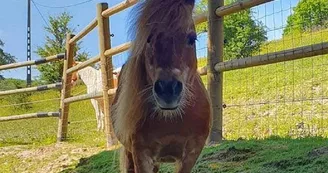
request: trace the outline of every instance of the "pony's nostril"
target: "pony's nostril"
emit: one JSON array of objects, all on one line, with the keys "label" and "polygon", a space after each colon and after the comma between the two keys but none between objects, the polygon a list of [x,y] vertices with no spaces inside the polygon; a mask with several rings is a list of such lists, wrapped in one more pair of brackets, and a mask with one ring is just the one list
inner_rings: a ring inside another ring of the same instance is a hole
[{"label": "pony's nostril", "polygon": [[155,84],[154,89],[156,93],[160,95],[164,94],[165,90],[165,86],[163,82],[164,81],[159,80],[155,82]]},{"label": "pony's nostril", "polygon": [[159,95],[174,96],[178,96],[182,91],[182,86],[183,86],[181,82],[177,80],[169,81],[168,81],[159,80],[155,82],[154,88],[155,92]]},{"label": "pony's nostril", "polygon": [[174,95],[178,95],[182,92],[182,88],[183,86],[181,82],[179,81],[174,81],[174,84],[173,82],[172,87]]}]

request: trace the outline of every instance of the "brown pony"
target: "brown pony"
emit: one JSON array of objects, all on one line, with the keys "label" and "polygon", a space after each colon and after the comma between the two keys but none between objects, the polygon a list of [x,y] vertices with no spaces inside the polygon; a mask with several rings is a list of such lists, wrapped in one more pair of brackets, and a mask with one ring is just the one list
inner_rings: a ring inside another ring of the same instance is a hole
[{"label": "brown pony", "polygon": [[113,101],[111,113],[115,134],[123,146],[121,151],[121,171],[126,172],[147,173],[158,172],[160,162],[175,162],[179,173],[190,173],[204,146],[212,124],[212,115],[210,107],[210,99],[197,71],[197,63],[195,42],[196,38],[195,28],[192,13],[194,6],[194,0],[147,0],[135,7],[136,11],[132,15],[137,17],[132,27],[135,32],[130,56],[120,73],[117,92]]}]

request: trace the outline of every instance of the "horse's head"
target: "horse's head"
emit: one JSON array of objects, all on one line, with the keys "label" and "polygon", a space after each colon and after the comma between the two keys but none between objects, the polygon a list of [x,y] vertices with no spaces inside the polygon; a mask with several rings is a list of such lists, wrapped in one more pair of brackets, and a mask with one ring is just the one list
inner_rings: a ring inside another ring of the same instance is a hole
[{"label": "horse's head", "polygon": [[150,39],[148,47],[146,51],[147,53],[147,57],[145,62],[147,74],[148,74],[150,82],[153,84],[153,94],[158,105],[162,109],[176,109],[179,105],[183,95],[188,88],[188,82],[191,77],[196,71],[196,58],[195,45],[196,35],[194,30],[189,30],[185,32],[176,33],[164,32],[158,34],[156,38]]},{"label": "horse's head", "polygon": [[[78,72],[76,71],[72,73],[71,83],[73,86],[77,83],[76,82],[79,78]],[[73,62],[72,66],[74,66],[80,63],[81,62],[74,61]]]},{"label": "horse's head", "polygon": [[[144,60],[145,68],[148,78],[148,84],[152,86],[152,91],[157,107],[163,110],[175,110],[185,103],[190,90],[190,85],[192,77],[197,73],[197,66],[195,42],[197,38],[194,23],[192,19],[192,12],[194,4],[192,0],[172,0],[166,2],[162,1],[159,3],[167,3],[152,16],[148,18],[147,24],[148,36],[143,54],[144,54]],[[167,9],[164,8],[166,4]]]}]

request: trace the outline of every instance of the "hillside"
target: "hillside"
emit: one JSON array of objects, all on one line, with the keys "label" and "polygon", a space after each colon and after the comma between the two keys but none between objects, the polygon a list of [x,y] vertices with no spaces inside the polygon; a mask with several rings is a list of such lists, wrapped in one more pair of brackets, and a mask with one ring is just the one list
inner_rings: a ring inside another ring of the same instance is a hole
[{"label": "hillside", "polygon": [[[224,73],[224,83],[223,100],[225,105],[223,121],[226,139],[251,138],[263,138],[271,135],[288,136],[312,136],[319,135],[328,136],[327,128],[328,124],[328,103],[327,99],[328,93],[328,71],[326,70],[328,66],[328,55],[324,55],[304,59],[238,70],[230,71]],[[261,47],[261,51],[253,55],[263,54],[314,44],[320,43],[328,41],[328,30],[318,31],[320,32],[306,33],[299,35],[292,35],[283,39],[270,42]],[[200,60],[200,66],[205,66],[206,60]],[[202,77],[205,84],[207,81],[206,76]]]},{"label": "hillside", "polygon": [[[224,136],[226,140],[251,139],[251,141],[228,141],[222,145],[205,149],[201,160],[196,169],[211,169],[215,172],[261,172],[265,170],[272,172],[302,172],[306,170],[317,172],[327,166],[327,149],[322,147],[328,145],[327,140],[308,138],[302,140],[280,139],[275,139],[255,141],[254,139],[262,139],[274,135],[282,137],[307,137],[320,135],[328,138],[328,100],[328,73],[327,69],[328,63],[328,55],[323,55],[305,59],[227,72],[224,73],[224,114]],[[90,158],[80,160],[80,164],[65,172],[84,172],[80,170],[88,170],[95,172],[100,172],[110,169],[103,164],[108,162],[112,156],[107,152],[99,153],[105,144],[104,132],[97,132],[94,111],[89,101],[83,101],[71,105],[69,117],[68,137],[69,145],[59,148],[55,145],[58,119],[54,118],[23,120],[1,123],[0,130],[0,164],[0,170],[7,172],[17,169],[21,170],[28,169],[33,171],[42,166],[52,169],[53,160],[59,163],[63,162],[61,156],[74,157],[69,162],[57,167],[65,169],[69,166],[74,166],[80,157],[88,157],[100,153]],[[59,107],[59,99],[60,95],[58,91],[46,91],[29,95],[0,97],[0,116],[5,116],[36,112],[57,111]],[[290,36],[283,39],[270,42],[263,46],[257,54],[261,54],[328,41],[328,29],[308,34]],[[42,159],[42,164],[30,158],[21,158],[21,154],[27,151],[39,155],[44,154],[47,159]],[[81,85],[73,88],[73,95],[86,93],[85,86]],[[27,107],[11,106],[20,102],[36,102]],[[199,66],[206,64],[206,59],[199,59]],[[31,166],[25,168],[24,164],[17,166],[22,160]],[[16,150],[11,148],[21,145],[23,149]],[[163,173],[172,168],[162,167]],[[238,158],[232,157],[229,153],[237,154]],[[206,85],[206,77],[202,77]],[[43,152],[50,150],[52,154]]]}]

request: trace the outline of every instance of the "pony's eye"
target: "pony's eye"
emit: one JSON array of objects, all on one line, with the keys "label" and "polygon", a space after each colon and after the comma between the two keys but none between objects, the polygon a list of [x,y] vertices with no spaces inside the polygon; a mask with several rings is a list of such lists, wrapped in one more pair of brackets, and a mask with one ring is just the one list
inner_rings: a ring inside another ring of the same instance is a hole
[{"label": "pony's eye", "polygon": [[194,45],[196,40],[197,40],[197,37],[196,33],[192,32],[193,33],[188,34],[187,39],[188,37],[188,44],[190,45]]},{"label": "pony's eye", "polygon": [[151,42],[152,34],[150,34],[147,39],[147,43],[150,43]]}]

